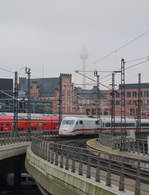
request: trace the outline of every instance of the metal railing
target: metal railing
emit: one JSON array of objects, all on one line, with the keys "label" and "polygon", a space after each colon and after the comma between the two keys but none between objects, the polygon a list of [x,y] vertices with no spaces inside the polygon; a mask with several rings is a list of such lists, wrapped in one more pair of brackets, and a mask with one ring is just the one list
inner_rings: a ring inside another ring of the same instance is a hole
[{"label": "metal railing", "polygon": [[121,138],[118,136],[113,136],[109,134],[100,133],[99,138],[98,137],[97,142],[104,146],[109,147],[116,150],[121,150],[122,147],[124,151],[135,153],[139,154],[146,155],[148,154],[147,141],[146,139],[136,139],[138,140],[131,138],[127,138],[126,137],[125,142],[122,142]]},{"label": "metal railing", "polygon": [[119,191],[123,191],[127,188],[132,190],[135,195],[140,195],[142,192],[148,194],[149,192],[149,161],[142,160],[115,155],[103,152],[98,152],[98,154],[93,154],[88,150],[83,148],[66,145],[58,144],[53,142],[49,142],[36,137],[34,137],[31,145],[31,149],[35,154],[51,163],[56,165],[67,170],[71,170],[71,172],[86,176],[86,178],[94,179],[96,182],[100,182],[101,180],[105,181],[105,185],[110,186],[114,183],[119,186]]},{"label": "metal railing", "polygon": [[11,132],[9,133],[0,133],[0,146],[12,144],[17,143],[31,141],[31,136],[28,134],[24,132]]},{"label": "metal railing", "polygon": [[33,137],[42,136],[43,139],[46,139],[47,136],[54,136],[58,135],[58,132],[54,130],[47,131],[43,131],[39,130],[41,131],[30,131],[32,132],[24,131],[16,131],[4,132],[0,132],[0,146],[5,145],[13,144],[14,143],[23,142],[32,141],[32,139]]}]

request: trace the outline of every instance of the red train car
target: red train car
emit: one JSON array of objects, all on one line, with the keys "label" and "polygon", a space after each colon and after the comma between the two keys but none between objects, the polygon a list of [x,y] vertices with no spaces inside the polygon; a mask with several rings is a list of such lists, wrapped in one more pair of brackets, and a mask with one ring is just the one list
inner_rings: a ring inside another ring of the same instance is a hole
[{"label": "red train car", "polygon": [[21,131],[28,131],[30,127],[30,130],[40,130],[40,121],[38,120],[33,120],[29,121],[25,119],[23,120],[19,120],[18,123],[18,130]]},{"label": "red train car", "polygon": [[0,131],[11,131],[12,129],[12,125],[13,117],[11,116],[0,116]]},{"label": "red train car", "polygon": [[[18,125],[18,130],[21,131],[27,131],[30,127],[30,130],[58,130],[59,128],[59,117],[43,117],[37,120],[33,120],[29,121],[28,120],[24,118],[25,119],[19,119],[18,122],[17,127]],[[12,131],[13,129],[13,117],[11,116],[0,116],[0,131]]]},{"label": "red train car", "polygon": [[59,117],[42,117],[41,122],[41,129],[44,130],[58,130],[59,128]]}]

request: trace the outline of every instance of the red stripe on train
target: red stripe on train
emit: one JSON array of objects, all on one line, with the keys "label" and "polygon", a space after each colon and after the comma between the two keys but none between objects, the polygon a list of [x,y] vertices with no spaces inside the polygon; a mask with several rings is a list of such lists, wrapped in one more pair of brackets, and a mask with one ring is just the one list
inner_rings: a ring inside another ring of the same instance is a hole
[{"label": "red stripe on train", "polygon": [[[114,130],[136,130],[136,128],[128,128],[130,129],[126,128],[121,128],[123,129],[119,128],[114,129],[108,128],[103,128],[100,130],[111,130],[109,131]],[[71,132],[85,131],[95,131],[98,129],[76,129]],[[141,128],[141,130],[149,130],[149,128]],[[68,131],[66,132],[70,132],[72,131]]]}]

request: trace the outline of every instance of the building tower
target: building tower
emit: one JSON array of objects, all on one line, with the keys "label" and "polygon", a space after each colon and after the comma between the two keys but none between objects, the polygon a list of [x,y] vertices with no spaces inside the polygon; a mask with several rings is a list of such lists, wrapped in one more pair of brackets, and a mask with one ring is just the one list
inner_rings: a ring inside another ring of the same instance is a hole
[{"label": "building tower", "polygon": [[83,78],[82,82],[84,90],[86,87],[86,80],[85,75],[86,77],[86,71],[85,73],[86,69],[86,61],[88,57],[87,49],[84,47],[83,47],[80,57],[82,61],[82,71],[84,75]]}]

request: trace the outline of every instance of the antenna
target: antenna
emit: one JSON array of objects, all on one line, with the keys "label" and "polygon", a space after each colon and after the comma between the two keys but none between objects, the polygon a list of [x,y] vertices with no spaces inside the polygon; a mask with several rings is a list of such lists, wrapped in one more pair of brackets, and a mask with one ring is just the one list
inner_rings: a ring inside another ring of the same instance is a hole
[{"label": "antenna", "polygon": [[[86,61],[88,57],[87,49],[84,47],[83,47],[80,57],[82,61],[82,71],[84,74],[85,76],[86,72],[85,74],[86,68]],[[83,80],[83,84],[85,90],[86,87],[86,78],[84,75]]]}]

